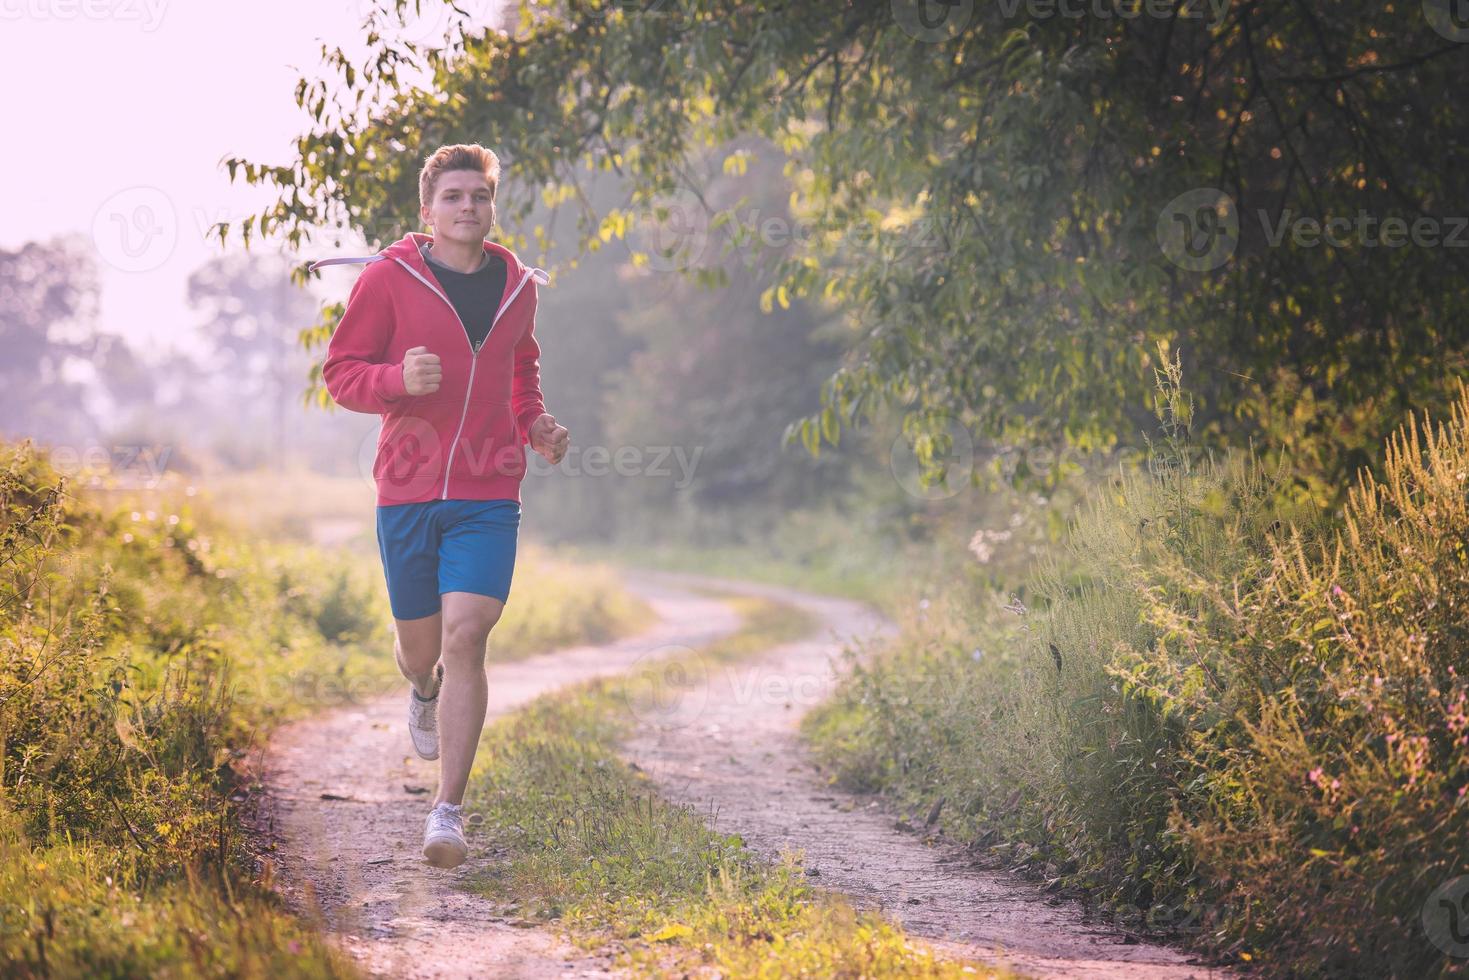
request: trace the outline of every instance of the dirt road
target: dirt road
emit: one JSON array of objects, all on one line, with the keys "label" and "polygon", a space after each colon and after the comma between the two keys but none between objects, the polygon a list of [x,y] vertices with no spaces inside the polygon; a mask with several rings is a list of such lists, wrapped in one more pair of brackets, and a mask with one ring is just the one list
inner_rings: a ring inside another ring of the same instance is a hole
[{"label": "dirt road", "polygon": [[[809,762],[794,732],[800,716],[829,693],[843,641],[880,635],[893,627],[857,603],[720,579],[642,572],[627,575],[628,585],[650,602],[661,621],[646,633],[603,646],[574,648],[488,667],[491,718],[548,691],[598,675],[638,670],[734,631],[739,623],[729,607],[679,586],[708,585],[795,602],[818,616],[823,628],[808,640],[782,645],[741,663],[692,676],[680,671],[667,700],[638,709],[638,730],[622,754],[645,769],[668,798],[700,807],[723,833],[740,833],[753,848],[775,857],[785,848],[802,849],[812,882],[847,893],[858,906],[880,908],[936,948],[988,961],[1009,963],[1032,975],[1159,977],[1207,976],[1177,951],[1142,943],[1104,926],[1084,924],[1078,908],[1057,902],[1011,875],[974,869],[957,844],[927,845],[879,802],[833,791]],[[469,860],[449,873],[427,867],[418,852],[437,767],[412,755],[405,728],[405,690],[353,707],[336,709],[281,727],[273,734],[259,763],[267,788],[260,811],[261,830],[277,842],[278,879],[287,898],[302,912],[318,909],[327,928],[368,971],[392,977],[590,977],[610,975],[608,963],[458,887],[499,857],[471,832]]]},{"label": "dirt road", "polygon": [[694,806],[725,833],[739,833],[752,848],[776,858],[784,849],[805,851],[804,866],[812,881],[846,894],[857,906],[881,909],[914,936],[964,956],[1008,964],[1029,975],[1127,978],[1200,977],[1213,975],[1176,950],[1141,942],[1124,931],[1084,922],[1076,905],[1058,901],[1011,874],[974,868],[972,858],[954,841],[926,845],[918,833],[898,828],[899,816],[880,800],[833,790],[802,748],[796,730],[801,714],[830,697],[842,643],[883,636],[895,628],[860,603],[742,582],[680,575],[650,581],[685,582],[790,601],[812,612],[824,625],[817,635],[707,673],[699,686],[657,718],[650,718],[622,754],[657,780],[664,797]]},{"label": "dirt road", "polygon": [[[413,754],[406,729],[407,681],[400,692],[351,707],[335,709],[277,728],[256,763],[266,787],[257,819],[263,834],[276,843],[277,884],[294,909],[306,915],[318,910],[326,927],[368,972],[395,978],[464,977],[598,977],[610,975],[606,959],[586,956],[545,929],[522,923],[491,902],[458,887],[498,857],[469,827],[470,855],[464,864],[448,872],[430,868],[420,858],[423,824],[436,786],[438,762],[425,762]],[[576,647],[489,667],[489,717],[504,714],[547,691],[593,677],[627,671],[653,657],[682,654],[737,629],[739,617],[725,604],[678,590],[653,587],[643,592],[660,621],[643,634],[602,646]]]}]

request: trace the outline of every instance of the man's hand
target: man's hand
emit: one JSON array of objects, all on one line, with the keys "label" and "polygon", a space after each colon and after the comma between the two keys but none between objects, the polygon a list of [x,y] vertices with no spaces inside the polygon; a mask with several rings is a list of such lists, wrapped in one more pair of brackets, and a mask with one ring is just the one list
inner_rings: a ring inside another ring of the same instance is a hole
[{"label": "man's hand", "polygon": [[566,452],[569,442],[569,430],[557,423],[550,413],[542,413],[532,424],[529,435],[530,447],[554,465],[560,462]]},{"label": "man's hand", "polygon": [[426,346],[417,346],[406,351],[403,362],[403,379],[408,395],[420,395],[432,393],[438,390],[441,379],[441,367],[438,355],[429,353]]}]

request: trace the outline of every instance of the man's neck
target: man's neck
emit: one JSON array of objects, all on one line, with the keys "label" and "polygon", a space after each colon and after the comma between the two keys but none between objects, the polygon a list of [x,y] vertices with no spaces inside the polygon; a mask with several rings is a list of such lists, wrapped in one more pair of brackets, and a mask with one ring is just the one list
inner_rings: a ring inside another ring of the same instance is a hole
[{"label": "man's neck", "polygon": [[461,242],[445,239],[431,242],[429,248],[430,253],[437,261],[450,268],[466,274],[475,272],[487,261],[488,257],[482,243]]}]

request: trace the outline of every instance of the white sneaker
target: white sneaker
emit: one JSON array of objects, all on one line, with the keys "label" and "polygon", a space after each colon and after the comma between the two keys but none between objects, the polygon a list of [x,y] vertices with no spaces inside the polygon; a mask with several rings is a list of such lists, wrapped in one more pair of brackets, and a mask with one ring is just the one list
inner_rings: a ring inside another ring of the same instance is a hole
[{"label": "white sneaker", "polygon": [[463,825],[462,806],[446,802],[435,805],[427,816],[423,849],[423,855],[430,865],[440,868],[452,868],[463,862],[468,854]]},{"label": "white sneaker", "polygon": [[410,698],[408,712],[408,727],[415,752],[424,760],[436,760],[439,756],[439,740],[437,724],[437,708],[439,695],[442,689],[444,668],[442,662],[436,664],[436,683],[433,696],[429,698],[422,698],[410,683]]}]

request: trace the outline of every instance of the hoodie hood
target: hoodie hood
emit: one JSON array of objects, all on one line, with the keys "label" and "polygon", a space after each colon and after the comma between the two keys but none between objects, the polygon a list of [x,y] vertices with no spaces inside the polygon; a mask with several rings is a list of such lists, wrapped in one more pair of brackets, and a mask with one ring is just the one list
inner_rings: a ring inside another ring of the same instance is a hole
[{"label": "hoodie hood", "polygon": [[[430,282],[434,280],[420,250],[421,245],[433,243],[433,235],[419,232],[409,232],[374,255],[330,258],[311,262],[308,268],[313,271],[321,267],[339,264],[368,264],[388,259],[394,260],[408,267],[420,277]],[[483,243],[484,251],[501,256],[507,264],[507,283],[518,283],[529,271],[542,286],[549,282],[549,277],[544,270],[525,266],[511,249],[486,239]]]}]

